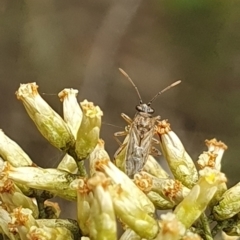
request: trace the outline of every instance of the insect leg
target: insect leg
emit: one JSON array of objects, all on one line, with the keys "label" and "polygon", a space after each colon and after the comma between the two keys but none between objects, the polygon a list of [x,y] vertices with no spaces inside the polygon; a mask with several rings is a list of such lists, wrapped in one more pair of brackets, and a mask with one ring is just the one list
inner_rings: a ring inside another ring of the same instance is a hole
[{"label": "insect leg", "polygon": [[[117,137],[115,134],[117,134],[116,132],[114,135],[114,138],[119,145],[120,147],[122,144],[122,143]],[[118,133],[119,133],[119,132],[118,131]],[[123,135],[122,134],[122,136],[123,136]]]},{"label": "insect leg", "polygon": [[129,122],[127,123],[131,125],[133,121],[130,117],[123,113],[121,115],[123,119],[127,122]]},{"label": "insect leg", "polygon": [[151,149],[151,155],[156,156],[160,156],[161,154],[161,152],[156,148],[152,146]]},{"label": "insect leg", "polygon": [[159,144],[159,140],[155,139],[157,138],[152,138],[152,143],[155,144]]}]

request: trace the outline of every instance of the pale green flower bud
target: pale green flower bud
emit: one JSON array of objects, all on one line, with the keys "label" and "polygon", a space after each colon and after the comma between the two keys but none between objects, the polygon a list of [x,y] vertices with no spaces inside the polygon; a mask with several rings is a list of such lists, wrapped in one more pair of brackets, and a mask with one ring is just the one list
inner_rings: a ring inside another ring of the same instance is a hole
[{"label": "pale green flower bud", "polygon": [[170,128],[170,124],[165,120],[164,120],[160,122],[159,121],[157,132],[159,136],[160,140],[160,146],[162,150],[162,152],[168,163],[170,169],[175,178],[183,183],[186,187],[191,188],[194,186],[198,179],[198,174],[195,166],[191,158],[186,151],[182,143],[178,137]]},{"label": "pale green flower bud", "polygon": [[78,167],[75,160],[68,154],[65,154],[65,155],[59,164],[57,168],[58,169],[69,172],[69,173],[76,174],[78,171]]},{"label": "pale green flower bud", "polygon": [[[74,239],[80,239],[80,238],[82,235],[82,233],[81,233],[76,220],[68,219],[37,219],[36,221],[39,228],[44,227],[44,226],[50,228],[65,228],[69,230],[72,234],[74,237]],[[66,238],[63,238],[63,240],[66,240]],[[61,236],[64,237],[64,235]]]},{"label": "pale green flower bud", "polygon": [[106,159],[110,160],[110,158],[107,152],[105,151],[104,146],[104,141],[101,139],[99,139],[97,146],[95,148],[91,153],[89,157],[90,169],[90,175],[93,176],[96,172],[95,166],[96,162],[100,160],[104,160]]},{"label": "pale green flower bud", "polygon": [[184,235],[186,230],[184,226],[176,217],[173,213],[168,212],[167,214],[163,214],[161,215],[161,219],[159,222],[160,227],[160,231],[156,239],[157,240],[178,240]]},{"label": "pale green flower bud", "polygon": [[23,166],[29,166],[34,165],[32,161],[27,154],[23,151],[19,145],[12,140],[6,135],[4,133],[0,128],[0,155],[5,161],[9,162],[12,166],[16,167]]},{"label": "pale green flower bud", "polygon": [[156,192],[152,191],[151,191],[147,193],[146,194],[146,195],[151,201],[153,203],[157,210],[165,210],[172,209],[175,205],[175,204],[167,200],[160,196],[161,195]]},{"label": "pale green flower bud", "polygon": [[25,239],[33,240],[37,239],[52,240],[74,240],[74,237],[72,233],[67,229],[63,227],[59,227],[51,228],[44,226],[39,227],[35,226],[31,226],[27,234]]},{"label": "pale green flower bud", "polygon": [[236,185],[226,191],[222,196],[217,206],[214,206],[213,211],[213,213],[216,219],[219,220],[224,220],[230,218],[239,212],[240,212],[240,183],[237,183]]},{"label": "pale green flower bud", "polygon": [[87,180],[85,179],[78,179],[74,181],[73,181],[71,185],[71,188],[75,188],[77,191],[77,221],[83,235],[89,235],[88,218],[89,220],[90,214],[90,205],[89,203],[90,199],[89,195],[92,195],[87,185]]},{"label": "pale green flower bud", "polygon": [[[219,171],[221,170],[221,162],[224,151],[228,148],[227,147],[223,142],[219,141],[218,142],[215,138],[210,140],[205,140],[205,142],[208,148],[208,151],[200,155],[198,160],[197,162],[200,168],[202,169],[206,167],[209,167],[215,169]],[[218,185],[218,189],[210,203],[209,206],[212,207],[220,200],[223,194],[227,189],[226,183],[223,183]]]},{"label": "pale green flower bud", "polygon": [[138,200],[136,204],[137,204],[138,207],[142,209],[147,213],[151,215],[155,213],[155,208],[153,204],[148,198],[133,182],[125,173],[120,170],[108,159],[102,159],[100,160],[95,162],[95,168],[97,171],[101,171],[105,173],[108,177],[110,177],[114,184],[119,185],[121,185],[121,188],[134,198]]},{"label": "pale green flower bud", "polygon": [[18,99],[22,100],[24,106],[27,112],[41,133],[51,144],[57,148],[65,151],[69,149],[69,147],[73,146],[75,142],[74,137],[71,131],[68,126],[64,121],[45,101],[39,94],[37,90],[38,86],[34,83],[29,83],[27,84],[21,84],[20,87],[16,93]]},{"label": "pale green flower bud", "polygon": [[134,176],[134,182],[142,191],[146,193],[152,191],[156,192],[159,194],[165,199],[176,205],[183,200],[183,198],[187,196],[190,191],[189,189],[182,185],[182,183],[176,180],[171,179],[167,178],[157,178],[147,173],[142,171]]},{"label": "pale green flower bud", "polygon": [[115,185],[110,188],[110,191],[115,211],[117,215],[121,220],[121,221],[134,231],[136,234],[143,238],[149,239],[153,239],[157,235],[159,228],[159,227],[155,219],[149,215],[146,211],[139,207],[139,202],[142,200],[137,198],[139,197],[130,192],[132,191],[127,191],[121,187],[120,183],[119,185]]},{"label": "pale green flower bud", "polygon": [[217,186],[222,183],[226,182],[226,178],[224,174],[214,169],[213,169],[207,167],[200,171],[199,170],[200,177],[197,183],[190,192],[176,208],[174,212],[176,215],[178,220],[184,224],[186,228],[189,228],[200,216],[205,210],[209,203],[213,197],[217,190]]},{"label": "pale green flower bud", "polygon": [[78,104],[76,96],[77,96],[78,92],[78,90],[74,89],[69,89],[65,88],[67,89],[62,90],[58,95],[60,99],[63,103],[63,114],[65,122],[67,123],[73,134],[76,140],[77,133],[81,123],[82,119],[82,111],[79,104]]},{"label": "pale green flower bud", "polygon": [[45,190],[68,200],[76,200],[76,191],[69,187],[72,181],[78,178],[78,176],[69,173],[61,170],[48,168],[48,169],[39,168],[33,167],[19,167],[17,168],[13,167],[9,164],[5,164],[2,168],[5,174],[7,174],[9,179],[12,179],[15,183],[25,184],[29,187],[42,190]]},{"label": "pale green flower bud", "polygon": [[145,165],[144,164],[143,170],[156,177],[161,178],[168,178],[169,176],[169,175],[161,166],[156,160],[153,156],[149,155],[148,159]]},{"label": "pale green flower bud", "polygon": [[113,206],[113,202],[110,194],[108,188],[110,182],[103,173],[97,172],[93,177],[89,179],[87,183],[90,190],[91,189],[93,194],[90,201],[90,206],[91,208],[90,213],[90,217],[88,221],[89,225],[89,235],[92,240],[105,240],[109,239],[113,240],[117,240],[117,231],[116,220]]},{"label": "pale green flower bud", "polygon": [[79,129],[77,133],[76,145],[75,150],[79,159],[82,160],[86,159],[96,146],[98,142],[101,125],[101,118],[103,115],[103,113],[99,107],[94,105],[92,102],[87,102],[89,101],[85,100],[84,101],[80,103],[83,113],[82,121]]},{"label": "pale green flower bud", "polygon": [[27,208],[31,209],[35,218],[38,218],[39,213],[37,204],[30,198],[24,195],[18,187],[9,179],[8,179],[6,175],[0,179],[0,197],[1,199],[11,212],[14,209],[19,206],[22,206],[23,208]]}]

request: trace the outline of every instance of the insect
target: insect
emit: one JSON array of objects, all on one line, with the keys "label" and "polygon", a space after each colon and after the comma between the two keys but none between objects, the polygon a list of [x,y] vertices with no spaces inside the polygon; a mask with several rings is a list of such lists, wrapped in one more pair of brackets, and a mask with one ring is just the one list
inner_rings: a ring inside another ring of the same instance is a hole
[{"label": "insect", "polygon": [[121,115],[125,121],[129,124],[125,131],[120,132],[116,132],[114,135],[115,137],[127,135],[123,143],[116,152],[114,156],[115,164],[131,178],[138,172],[142,169],[145,164],[150,153],[158,151],[157,149],[153,148],[152,143],[155,141],[153,137],[155,133],[155,126],[157,121],[160,120],[160,116],[153,116],[154,110],[151,105],[156,99],[159,95],[171,88],[175,86],[181,82],[180,80],[175,82],[156,94],[147,104],[143,102],[141,96],[137,87],[132,80],[125,71],[119,68],[120,72],[128,79],[135,89],[139,98],[140,102],[136,107],[137,112],[133,119],[132,119],[123,113]]}]

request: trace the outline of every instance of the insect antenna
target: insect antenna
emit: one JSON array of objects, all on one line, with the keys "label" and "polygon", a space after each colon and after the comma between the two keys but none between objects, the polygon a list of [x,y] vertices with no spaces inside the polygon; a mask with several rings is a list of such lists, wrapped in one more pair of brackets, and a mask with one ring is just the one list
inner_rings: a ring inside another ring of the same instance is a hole
[{"label": "insect antenna", "polygon": [[140,93],[137,87],[133,81],[129,76],[123,69],[119,68],[119,71],[128,79],[135,89],[135,91],[136,91],[140,101],[140,104],[143,103]]},{"label": "insect antenna", "polygon": [[174,87],[182,82],[180,81],[182,80],[179,80],[175,82],[170,85],[159,92],[149,101],[147,105],[150,106],[156,99],[156,98],[164,92],[168,90],[173,87]]},{"label": "insect antenna", "polygon": [[117,128],[123,129],[124,128],[113,124],[112,124],[104,122],[101,123],[104,125],[105,125]]}]

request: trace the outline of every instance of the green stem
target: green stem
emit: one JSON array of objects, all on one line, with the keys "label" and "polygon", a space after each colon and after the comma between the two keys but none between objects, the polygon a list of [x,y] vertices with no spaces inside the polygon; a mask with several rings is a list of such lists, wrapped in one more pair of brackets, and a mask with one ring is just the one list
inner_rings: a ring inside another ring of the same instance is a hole
[{"label": "green stem", "polygon": [[207,217],[205,213],[203,213],[200,217],[200,219],[204,233],[204,236],[206,240],[213,240],[213,239],[210,228]]},{"label": "green stem", "polygon": [[80,176],[85,177],[89,176],[88,175],[86,171],[86,169],[84,164],[84,160],[76,162],[78,167]]},{"label": "green stem", "polygon": [[68,149],[67,153],[74,159],[77,165],[79,172],[80,176],[85,177],[89,176],[88,175],[84,164],[84,159],[79,159],[75,151],[75,149],[71,148],[69,149]]},{"label": "green stem", "polygon": [[217,224],[212,230],[212,236],[215,237],[222,228],[222,226]]}]

